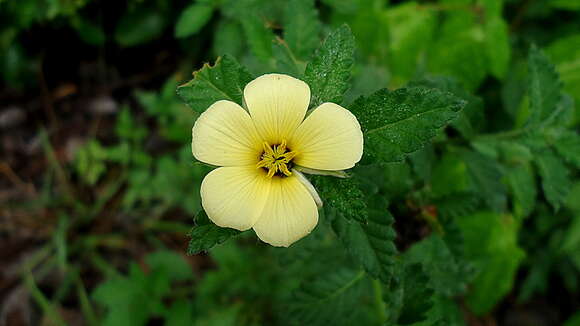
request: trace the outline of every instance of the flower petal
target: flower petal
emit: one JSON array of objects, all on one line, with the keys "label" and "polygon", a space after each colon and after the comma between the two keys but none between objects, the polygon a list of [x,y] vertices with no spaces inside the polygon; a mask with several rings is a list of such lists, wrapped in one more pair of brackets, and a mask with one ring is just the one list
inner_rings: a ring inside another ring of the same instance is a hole
[{"label": "flower petal", "polygon": [[256,164],[262,149],[262,143],[259,136],[249,115],[243,108],[234,102],[222,100],[214,103],[203,113],[199,117],[195,123],[192,132],[192,151],[194,156],[200,161],[210,164],[221,166],[239,166]]},{"label": "flower petal", "polygon": [[256,222],[260,216],[263,210],[270,191],[270,187],[271,179],[267,178],[263,172],[254,166],[248,166],[244,167],[224,167],[218,168],[210,172],[202,181],[201,190],[202,205],[208,216],[217,226],[233,228],[239,230],[246,230],[252,227]]},{"label": "flower petal", "polygon": [[355,116],[348,110],[334,103],[323,103],[310,114],[298,128],[288,144],[289,148],[298,153],[294,160],[296,164],[309,168],[323,170],[344,170],[352,167],[361,159],[363,151],[363,136],[360,125]]},{"label": "flower petal", "polygon": [[283,140],[287,140],[303,120],[310,101],[310,88],[305,82],[289,76],[281,74],[267,74],[259,77],[254,80],[247,85],[244,90],[244,100],[257,129],[263,139],[271,144],[280,144]]},{"label": "flower petal", "polygon": [[261,240],[274,246],[280,246],[287,247],[311,232],[318,222],[318,213],[316,205],[311,195],[295,176],[282,178],[274,177],[272,180],[269,196],[261,216],[253,227],[256,233]]}]

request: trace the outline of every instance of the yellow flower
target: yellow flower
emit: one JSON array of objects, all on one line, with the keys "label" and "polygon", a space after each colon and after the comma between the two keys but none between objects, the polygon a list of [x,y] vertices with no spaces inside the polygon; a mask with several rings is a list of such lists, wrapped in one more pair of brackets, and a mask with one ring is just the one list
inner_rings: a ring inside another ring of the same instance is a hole
[{"label": "yellow flower", "polygon": [[318,222],[317,204],[321,204],[314,188],[297,168],[320,174],[352,168],[360,159],[363,151],[363,136],[358,121],[351,112],[334,103],[324,103],[307,114],[310,98],[310,87],[302,81],[283,74],[267,74],[254,79],[244,88],[244,102],[246,109],[231,101],[222,100],[214,103],[198,118],[192,130],[192,151],[197,160],[220,167],[210,172],[204,179],[201,186],[202,205],[210,219],[219,226],[232,228],[243,231],[253,228],[261,240],[274,246],[288,246],[310,233]]}]

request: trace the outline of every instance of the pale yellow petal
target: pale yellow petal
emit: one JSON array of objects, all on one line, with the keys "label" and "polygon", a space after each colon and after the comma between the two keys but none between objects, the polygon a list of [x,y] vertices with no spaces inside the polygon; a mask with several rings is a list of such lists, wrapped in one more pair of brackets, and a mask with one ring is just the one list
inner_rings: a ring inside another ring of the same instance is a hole
[{"label": "pale yellow petal", "polygon": [[262,149],[262,143],[259,136],[249,115],[243,108],[234,102],[222,100],[214,103],[197,119],[192,130],[192,152],[196,159],[209,164],[221,166],[239,166],[256,164]]},{"label": "pale yellow petal", "polygon": [[258,169],[254,166],[248,166],[244,167],[224,167],[218,168],[210,172],[202,181],[201,190],[202,205],[208,216],[217,226],[233,228],[239,230],[246,230],[252,227],[256,223],[262,212],[269,195],[271,179],[267,178],[264,172]]},{"label": "pale yellow petal", "polygon": [[299,153],[294,159],[295,164],[309,168],[323,170],[343,170],[353,167],[361,158],[363,151],[363,136],[360,125],[355,116],[348,110],[334,103],[323,103],[310,114],[298,128],[288,144],[289,148]]},{"label": "pale yellow petal", "polygon": [[318,213],[316,205],[312,197],[308,191],[299,181],[295,176],[281,178],[273,178],[268,199],[261,216],[253,227],[256,233],[261,240],[274,246],[280,246],[287,247],[308,234],[313,230],[318,221]]},{"label": "pale yellow petal", "polygon": [[248,84],[244,90],[244,100],[257,129],[263,139],[271,144],[280,144],[283,140],[287,140],[290,136],[303,120],[309,104],[310,98],[310,90],[308,85],[302,81],[287,75],[279,74],[267,74],[257,78]]}]

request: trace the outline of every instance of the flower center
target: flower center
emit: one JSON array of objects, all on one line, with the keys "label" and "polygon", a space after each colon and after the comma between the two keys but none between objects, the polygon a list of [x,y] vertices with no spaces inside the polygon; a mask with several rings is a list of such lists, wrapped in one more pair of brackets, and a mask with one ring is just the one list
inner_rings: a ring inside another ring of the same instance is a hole
[{"label": "flower center", "polygon": [[289,169],[292,165],[291,161],[297,154],[297,152],[289,150],[286,146],[286,142],[284,139],[281,144],[271,146],[271,145],[266,142],[263,143],[263,148],[264,150],[260,157],[261,160],[256,164],[257,168],[265,168],[268,172],[268,177],[273,177],[274,175],[289,176],[292,174]]}]

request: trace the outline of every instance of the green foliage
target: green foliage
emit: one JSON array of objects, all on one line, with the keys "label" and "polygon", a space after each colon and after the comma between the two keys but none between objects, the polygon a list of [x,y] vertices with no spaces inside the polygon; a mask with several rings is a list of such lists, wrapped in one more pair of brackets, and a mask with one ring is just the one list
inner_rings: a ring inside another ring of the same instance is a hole
[{"label": "green foliage", "polygon": [[271,46],[274,36],[271,30],[266,25],[265,21],[260,16],[251,14],[243,18],[241,22],[244,32],[250,48],[256,57],[263,61],[267,61],[272,55],[272,51]]},{"label": "green foliage", "polygon": [[373,160],[380,162],[393,162],[402,160],[406,155],[419,149],[427,142],[448,122],[457,116],[457,112],[464,106],[464,102],[450,94],[442,92],[436,89],[414,88],[404,88],[391,92],[382,89],[368,97],[361,97],[349,108],[358,118],[365,136],[365,154]]},{"label": "green foliage", "polygon": [[554,65],[549,62],[547,57],[537,47],[533,46],[530,50],[529,60],[528,64],[529,76],[530,115],[528,123],[532,125],[537,125],[540,123],[545,123],[548,118],[553,115],[561,96],[561,84],[555,69]]},{"label": "green foliage", "polygon": [[[580,288],[580,137],[578,132],[580,113],[578,6],[571,0],[540,2],[485,0],[384,1],[380,0],[199,0],[172,3],[166,0],[135,0],[109,10],[96,1],[0,0],[0,75],[6,88],[0,95],[10,112],[12,105],[28,113],[24,131],[11,126],[3,110],[0,119],[7,149],[6,163],[18,165],[36,141],[29,127],[48,118],[47,137],[41,137],[46,159],[33,158],[33,169],[11,166],[17,177],[9,194],[22,192],[30,183],[39,195],[35,202],[10,202],[1,211],[17,215],[40,208],[33,219],[22,219],[14,234],[33,220],[47,227],[48,239],[24,279],[47,324],[60,322],[78,297],[87,325],[144,325],[157,322],[168,325],[464,325],[478,316],[500,323],[512,318],[515,297],[520,306],[553,300],[554,292],[574,300]],[[217,227],[201,211],[200,184],[209,167],[193,162],[190,145],[194,119],[219,99],[243,104],[243,89],[255,76],[273,72],[285,73],[308,82],[312,92],[310,109],[326,101],[342,104],[357,116],[365,136],[364,158],[357,167],[339,176],[309,176],[323,201],[319,223],[311,234],[287,248],[272,248],[256,240],[252,233]],[[66,63],[61,79],[53,74],[54,49],[37,39],[58,31],[83,55],[78,81]],[[93,92],[108,92],[122,107],[116,115],[74,112],[66,106]],[[82,119],[89,115],[96,122],[79,131],[86,140],[65,170],[70,146],[59,143],[69,125],[68,115]],[[559,322],[574,325],[578,320],[567,305],[552,305]],[[212,67],[208,63],[178,88],[185,70],[219,56]],[[79,91],[68,97],[59,96],[60,83],[77,85]],[[133,76],[133,70],[152,53],[154,66]],[[96,64],[105,73],[87,81],[84,68]],[[156,248],[181,248],[189,239],[189,257]],[[42,177],[25,175],[28,170],[37,171],[49,162]],[[197,213],[193,229],[189,218]]]},{"label": "green foliage", "polygon": [[319,38],[321,25],[317,18],[317,12],[314,7],[314,0],[293,0],[288,2],[285,12],[285,21],[284,38],[290,48],[297,58],[302,59],[308,59],[319,44]]},{"label": "green foliage", "polygon": [[387,11],[385,16],[388,21],[389,39],[389,55],[388,60],[395,80],[394,84],[399,85],[412,78],[424,63],[424,57],[431,41],[435,27],[436,19],[434,12],[427,10],[421,10],[416,2],[407,2],[394,6]]},{"label": "green foliage", "polygon": [[245,85],[253,79],[250,73],[243,67],[239,65],[235,59],[228,55],[224,55],[223,57],[219,58],[213,66],[207,64],[201,69],[193,74],[193,79],[177,88],[177,93],[185,103],[197,112],[201,113],[207,109],[210,105],[219,100],[229,100],[242,105],[243,90]]},{"label": "green foliage", "polygon": [[357,221],[365,224],[367,219],[368,214],[363,192],[359,188],[357,180],[352,178],[335,178],[312,176],[311,179],[323,200],[326,207],[332,210],[333,214],[338,214],[342,217],[350,221]]},{"label": "green foliage", "polygon": [[204,210],[197,215],[196,220],[196,225],[189,234],[190,238],[187,254],[193,255],[210,249],[216,245],[220,244],[239,234],[240,231],[228,228],[222,228],[210,222]]},{"label": "green foliage", "polygon": [[497,302],[511,290],[518,267],[525,255],[524,251],[517,244],[518,223],[510,216],[484,212],[480,212],[457,220],[465,241],[465,254],[473,261],[475,268],[479,270],[466,299],[471,310],[479,315],[489,312]]},{"label": "green foliage", "polygon": [[[384,205],[383,209],[377,208],[369,209],[369,215],[366,223],[346,220],[343,215],[337,213],[332,222],[332,227],[345,248],[349,251],[353,258],[360,263],[369,275],[386,283],[391,279],[393,272],[393,267],[397,251],[393,242],[396,235],[392,227],[394,220]],[[333,211],[325,210],[327,217],[331,217]]]},{"label": "green foliage", "polygon": [[488,206],[490,208],[496,211],[502,211],[505,209],[506,201],[506,191],[505,186],[501,181],[503,174],[502,167],[495,161],[485,156],[485,155],[470,151],[466,151],[462,153],[462,157],[467,167],[468,175],[470,176],[472,189]]},{"label": "green foliage", "polygon": [[[162,300],[169,295],[175,282],[190,280],[193,275],[190,266],[184,261],[182,256],[170,251],[158,251],[149,255],[145,258],[149,271],[145,272],[135,263],[131,263],[128,276],[117,276],[99,285],[93,292],[92,296],[96,302],[107,308],[107,313],[100,324],[109,326],[118,325],[146,325],[150,317],[161,316],[170,320],[171,313],[175,312],[175,307],[167,309]],[[185,309],[185,313],[190,312]],[[185,317],[192,318],[191,315]]]},{"label": "green foliage", "polygon": [[571,184],[569,178],[569,172],[567,168],[555,154],[551,151],[545,151],[536,157],[535,162],[542,180],[542,188],[548,202],[553,206],[555,210],[558,210],[568,194]]},{"label": "green foliage", "polygon": [[534,208],[537,196],[537,186],[533,169],[529,164],[518,164],[520,165],[513,166],[506,175],[508,184],[511,190],[513,197],[513,208],[514,214],[518,217],[526,217],[530,215]]},{"label": "green foliage", "polygon": [[213,6],[204,2],[200,1],[192,4],[185,8],[178,19],[175,28],[175,37],[180,38],[187,37],[192,35],[196,33],[204,27],[208,22],[211,18],[213,11]]},{"label": "green foliage", "polygon": [[429,279],[427,275],[422,270],[420,265],[416,264],[400,264],[398,273],[399,277],[391,282],[384,293],[386,302],[389,308],[388,321],[387,325],[411,325],[415,323],[423,321],[427,318],[426,314],[432,306],[432,296],[434,292],[428,285]]},{"label": "green foliage", "polygon": [[162,34],[167,23],[165,16],[157,8],[143,6],[131,11],[127,12],[119,21],[115,31],[115,39],[121,46],[128,47],[132,47],[149,42],[157,38]]},{"label": "green foliage", "polygon": [[440,236],[432,235],[415,244],[405,253],[405,257],[409,263],[422,265],[424,273],[429,276],[430,286],[438,293],[447,296],[452,296],[465,293],[467,286],[467,282],[471,281],[473,272],[465,261],[456,258],[454,254],[448,247],[444,240]]},{"label": "green foliage", "polygon": [[315,325],[347,325],[355,319],[356,315],[351,309],[360,305],[360,294],[364,287],[365,280],[365,276],[364,272],[347,268],[343,268],[331,272],[316,279],[302,285],[294,294],[293,302],[289,308],[289,312],[300,324]]},{"label": "green foliage", "polygon": [[310,86],[312,95],[311,102],[311,106],[315,107],[325,102],[342,103],[343,95],[349,87],[350,71],[354,61],[355,42],[351,30],[347,25],[343,25],[331,33],[314,55],[311,62],[306,67],[305,76],[305,80]]}]

